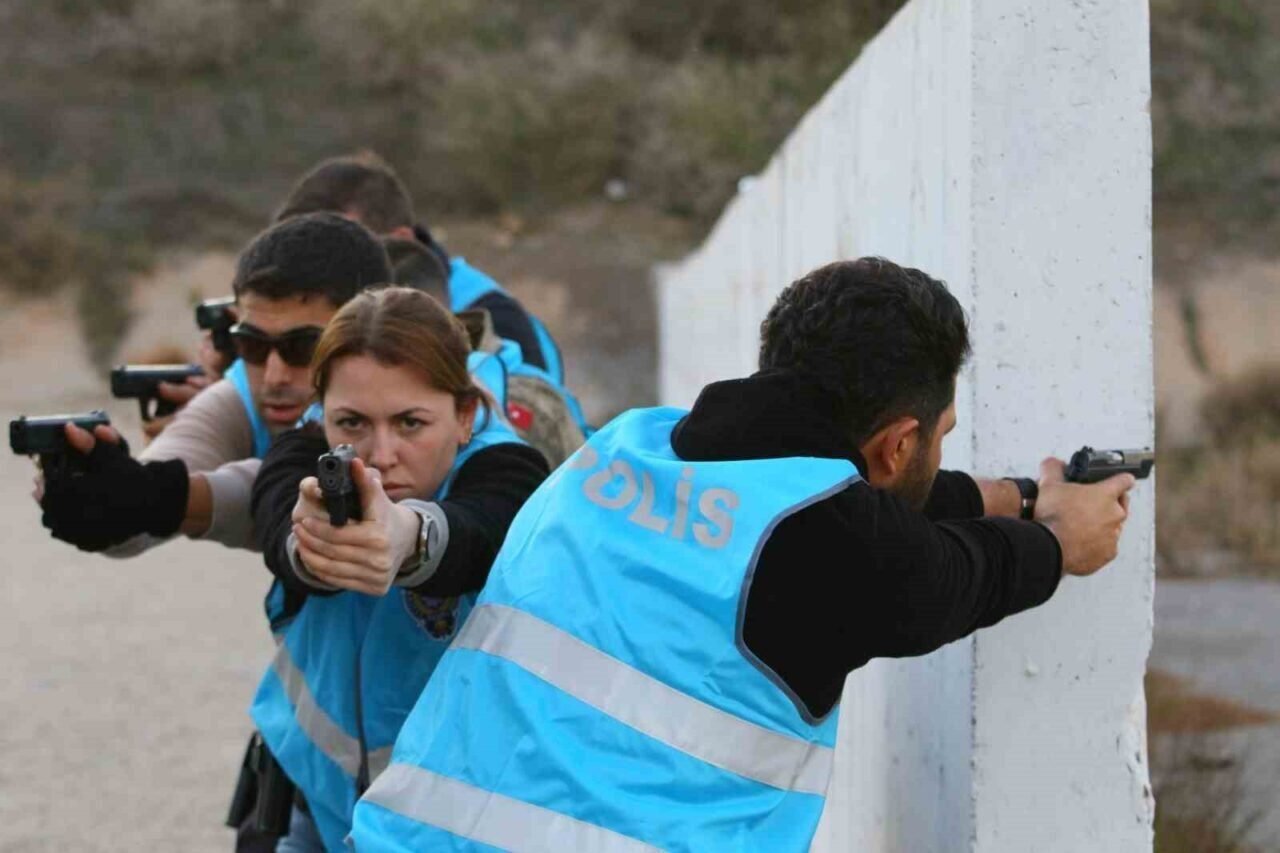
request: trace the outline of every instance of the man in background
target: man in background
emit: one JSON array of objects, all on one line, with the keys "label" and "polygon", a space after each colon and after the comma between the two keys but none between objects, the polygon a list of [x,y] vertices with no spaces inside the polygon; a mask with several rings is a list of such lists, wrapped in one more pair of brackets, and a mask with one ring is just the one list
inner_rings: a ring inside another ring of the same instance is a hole
[{"label": "man in background", "polygon": [[418,245],[435,257],[448,272],[446,305],[456,314],[473,308],[489,311],[497,335],[520,345],[524,361],[547,372],[557,383],[564,384],[564,370],[559,349],[544,325],[493,279],[468,264],[462,257],[451,257],[422,222],[416,219],[410,194],[389,164],[367,150],[354,155],[332,158],[319,163],[297,183],[277,213],[277,222],[301,213],[327,210],[354,219],[388,241],[407,241]]}]

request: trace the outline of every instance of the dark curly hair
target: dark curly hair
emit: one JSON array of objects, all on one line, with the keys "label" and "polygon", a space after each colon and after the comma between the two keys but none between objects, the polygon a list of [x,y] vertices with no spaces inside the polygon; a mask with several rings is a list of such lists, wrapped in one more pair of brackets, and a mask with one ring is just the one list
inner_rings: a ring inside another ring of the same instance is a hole
[{"label": "dark curly hair", "polygon": [[312,213],[294,217],[273,226],[258,235],[240,255],[233,284],[234,295],[252,292],[271,299],[299,296],[324,295],[336,306],[341,306],[362,290],[373,285],[389,283],[393,277],[388,255],[379,241],[366,227],[335,214]]},{"label": "dark curly hair", "polygon": [[794,282],[783,291],[761,325],[760,369],[787,369],[812,378],[837,401],[838,413],[856,443],[860,444],[897,417],[910,416],[919,420],[923,435],[931,437],[941,415],[954,400],[956,376],[970,352],[967,322],[962,308],[943,283],[916,269],[904,268],[882,258],[871,257],[825,265]]}]

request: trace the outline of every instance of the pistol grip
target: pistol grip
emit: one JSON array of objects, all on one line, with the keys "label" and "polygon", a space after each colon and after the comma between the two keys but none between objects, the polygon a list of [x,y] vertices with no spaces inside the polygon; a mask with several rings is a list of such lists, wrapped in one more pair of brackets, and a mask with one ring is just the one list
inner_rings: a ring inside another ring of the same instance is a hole
[{"label": "pistol grip", "polygon": [[39,460],[42,473],[47,481],[59,480],[82,473],[88,470],[87,458],[82,454],[69,448],[59,453],[40,455]]},{"label": "pistol grip", "polygon": [[326,493],[324,495],[324,502],[329,515],[330,524],[335,527],[344,527],[348,520],[348,516],[346,502],[341,494],[337,495]]},{"label": "pistol grip", "polygon": [[178,404],[169,400],[157,397],[155,401],[156,404],[153,413],[153,417],[164,417],[174,414],[178,409]]}]

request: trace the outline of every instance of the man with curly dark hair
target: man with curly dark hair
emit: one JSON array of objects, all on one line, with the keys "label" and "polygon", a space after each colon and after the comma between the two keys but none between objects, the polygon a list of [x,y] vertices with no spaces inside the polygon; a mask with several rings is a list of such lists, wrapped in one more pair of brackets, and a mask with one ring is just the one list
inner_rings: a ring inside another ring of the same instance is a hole
[{"label": "man with curly dark hair", "polygon": [[823,807],[836,737],[837,705],[846,676],[874,658],[919,656],[1049,599],[1064,574],[1089,575],[1113,560],[1127,512],[1128,474],[1091,486],[1066,483],[1061,460],[1045,459],[1037,483],[983,480],[939,469],[943,436],[956,425],[955,382],[970,348],[964,311],[940,281],[882,259],[868,258],[818,268],[785,289],[763,323],[759,373],[705,387],[691,411],[657,409],[629,412],[605,427],[549,479],[517,516],[476,607],[401,731],[392,763],[357,807],[353,839],[359,850],[433,850],[462,838],[499,847],[575,850],[621,849],[808,850]]}]

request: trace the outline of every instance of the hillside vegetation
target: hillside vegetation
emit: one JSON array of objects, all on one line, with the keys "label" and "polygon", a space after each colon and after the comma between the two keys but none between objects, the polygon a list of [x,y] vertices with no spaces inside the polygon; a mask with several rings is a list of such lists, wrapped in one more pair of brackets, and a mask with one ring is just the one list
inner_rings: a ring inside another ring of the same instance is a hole
[{"label": "hillside vegetation", "polygon": [[[618,0],[482,0],[48,0],[0,0],[0,59],[10,71],[0,92],[0,255],[7,285],[27,291],[140,260],[138,250],[173,244],[236,244],[261,223],[296,174],[330,153],[369,145],[397,163],[429,218],[512,212],[533,216],[598,195],[609,180],[624,180],[631,201],[706,224],[717,213],[741,176],[758,170],[796,121],[898,7],[902,0],[714,0],[686,5]],[[1152,0],[1159,223],[1186,244],[1190,236],[1270,244],[1280,175],[1278,100],[1271,95],[1280,65],[1280,13],[1266,0]]]}]

